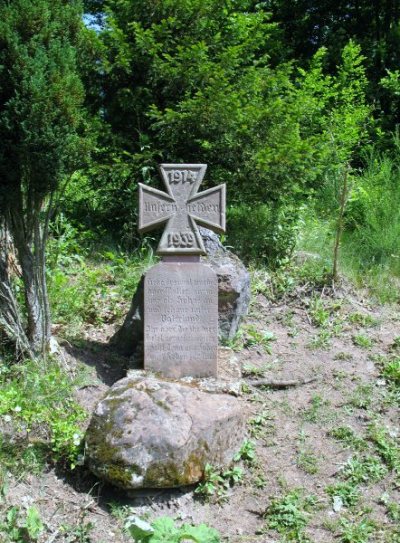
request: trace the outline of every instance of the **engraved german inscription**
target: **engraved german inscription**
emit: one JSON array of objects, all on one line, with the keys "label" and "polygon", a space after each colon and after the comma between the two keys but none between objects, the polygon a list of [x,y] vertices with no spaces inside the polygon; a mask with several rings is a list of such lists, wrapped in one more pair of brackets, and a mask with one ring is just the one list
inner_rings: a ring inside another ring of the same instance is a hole
[{"label": "engraved german inscription", "polygon": [[217,276],[211,268],[203,264],[186,262],[172,263],[163,262],[153,267],[147,272],[145,280],[145,369],[156,371],[170,377],[180,377],[186,375],[199,376],[215,376],[217,372],[218,322],[217,300],[218,296]]}]

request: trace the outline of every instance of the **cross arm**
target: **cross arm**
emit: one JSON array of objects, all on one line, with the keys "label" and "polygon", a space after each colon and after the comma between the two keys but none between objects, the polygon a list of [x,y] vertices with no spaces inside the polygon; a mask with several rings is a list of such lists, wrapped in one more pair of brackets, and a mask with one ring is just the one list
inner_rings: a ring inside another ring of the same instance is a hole
[{"label": "cross arm", "polygon": [[165,222],[175,214],[177,209],[175,199],[169,195],[159,190],[147,186],[139,182],[139,222],[138,229],[141,233],[146,232]]},{"label": "cross arm", "polygon": [[202,224],[218,232],[225,232],[226,222],[226,213],[225,209],[226,193],[226,187],[225,183],[209,189],[195,195],[188,199],[187,206],[190,216]]}]

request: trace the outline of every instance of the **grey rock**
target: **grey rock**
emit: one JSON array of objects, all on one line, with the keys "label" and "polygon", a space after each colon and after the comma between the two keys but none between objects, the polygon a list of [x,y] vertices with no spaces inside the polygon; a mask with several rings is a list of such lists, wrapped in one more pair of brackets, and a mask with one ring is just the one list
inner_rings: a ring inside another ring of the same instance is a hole
[{"label": "grey rock", "polygon": [[[203,263],[208,265],[217,273],[218,281],[219,337],[224,340],[232,339],[238,330],[241,320],[247,313],[250,300],[250,276],[246,268],[239,258],[221,244],[217,235],[205,228],[199,228],[208,255],[201,259]],[[110,344],[121,354],[132,357],[130,367],[140,367],[143,363],[143,304],[144,278],[142,277],[132,300],[130,309],[121,327],[110,339]]]},{"label": "grey rock", "polygon": [[218,281],[218,299],[219,329],[220,337],[225,340],[233,338],[238,330],[242,318],[247,314],[250,300],[250,277],[249,273],[239,258],[221,244],[217,235],[209,230],[201,228],[201,232],[207,252],[207,257],[202,258],[203,263],[208,265],[217,273]]},{"label": "grey rock", "polygon": [[229,464],[242,443],[245,431],[245,412],[239,399],[223,394],[212,394],[198,390],[195,386],[156,378],[130,375],[115,384],[96,408],[86,433],[86,457],[90,470],[100,478],[116,486],[127,490],[141,488],[169,488],[193,484],[201,480],[207,463],[222,467]]}]

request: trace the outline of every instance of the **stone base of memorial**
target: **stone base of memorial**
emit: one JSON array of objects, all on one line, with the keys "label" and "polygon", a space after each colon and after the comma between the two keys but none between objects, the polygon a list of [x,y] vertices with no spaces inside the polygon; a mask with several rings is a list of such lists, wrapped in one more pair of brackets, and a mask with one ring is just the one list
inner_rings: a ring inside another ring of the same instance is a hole
[{"label": "stone base of memorial", "polygon": [[[177,381],[153,376],[143,371],[134,371],[127,377],[117,382],[97,406],[86,434],[86,457],[89,468],[95,475],[113,485],[126,490],[145,488],[170,488],[194,484],[203,478],[206,464],[222,467],[228,466],[244,440],[246,418],[242,400],[222,391],[227,390],[231,392],[238,389],[237,371],[235,362],[231,360],[227,367],[228,373],[233,371],[234,380],[198,379],[188,378]],[[224,353],[226,363],[230,353]]]}]

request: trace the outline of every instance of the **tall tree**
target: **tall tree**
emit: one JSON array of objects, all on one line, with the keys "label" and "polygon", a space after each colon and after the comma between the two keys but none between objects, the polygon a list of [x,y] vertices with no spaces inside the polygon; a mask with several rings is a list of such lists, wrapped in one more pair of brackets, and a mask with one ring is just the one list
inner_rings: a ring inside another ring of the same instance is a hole
[{"label": "tall tree", "polygon": [[[57,199],[57,192],[81,161],[83,120],[82,104],[84,95],[83,88],[77,72],[76,49],[82,38],[83,26],[81,0],[0,0],[0,259],[0,325],[22,350],[34,356],[46,350],[50,339],[50,316],[46,282],[45,250],[50,218]],[[15,247],[24,289],[25,310],[20,309],[13,287],[13,282],[9,263],[12,255],[12,247]],[[26,324],[22,315],[26,315]]]}]

